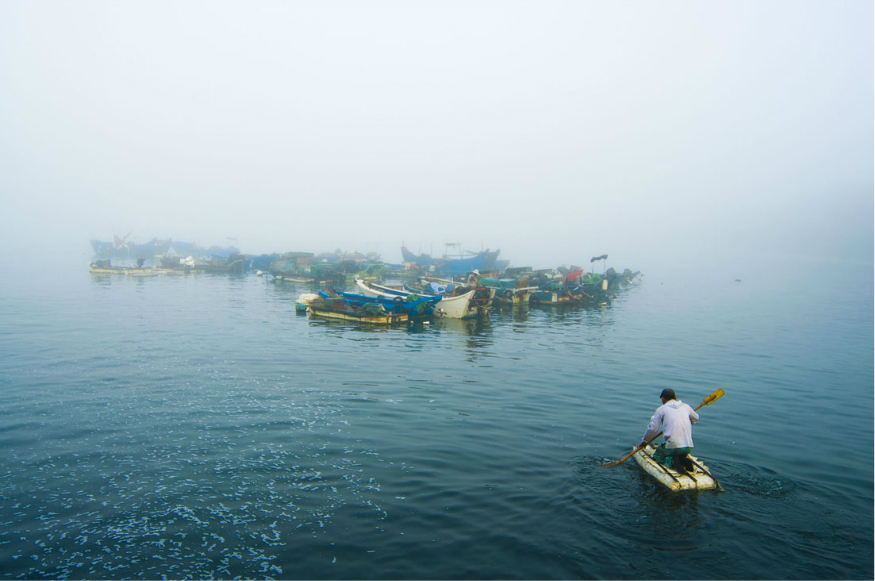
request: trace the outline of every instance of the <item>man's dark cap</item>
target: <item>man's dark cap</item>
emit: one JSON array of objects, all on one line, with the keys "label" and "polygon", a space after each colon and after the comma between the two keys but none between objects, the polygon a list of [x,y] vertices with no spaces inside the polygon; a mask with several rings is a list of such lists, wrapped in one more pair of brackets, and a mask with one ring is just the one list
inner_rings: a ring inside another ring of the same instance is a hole
[{"label": "man's dark cap", "polygon": [[668,400],[671,400],[676,399],[676,395],[673,389],[667,388],[662,391],[660,395],[660,398],[664,398]]}]

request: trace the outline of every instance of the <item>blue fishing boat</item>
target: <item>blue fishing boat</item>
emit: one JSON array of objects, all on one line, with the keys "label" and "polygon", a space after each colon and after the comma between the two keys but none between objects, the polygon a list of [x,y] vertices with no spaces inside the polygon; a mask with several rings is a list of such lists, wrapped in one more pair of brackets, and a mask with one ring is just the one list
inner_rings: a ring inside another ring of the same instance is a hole
[{"label": "blue fishing boat", "polygon": [[[436,274],[453,275],[466,275],[475,270],[482,272],[489,272],[499,270],[506,262],[497,260],[500,250],[493,251],[487,250],[475,253],[468,251],[448,252],[438,259],[426,254],[415,254],[402,245],[401,250],[404,262],[414,264]],[[461,248],[459,244],[448,242],[447,247]]]},{"label": "blue fishing boat", "polygon": [[366,296],[380,297],[396,301],[398,297],[423,296],[442,299],[436,306],[434,312],[435,316],[459,319],[480,317],[486,315],[492,299],[491,290],[484,287],[478,288],[462,288],[451,283],[446,286],[437,284],[433,287],[424,279],[422,288],[416,289],[407,287],[397,288],[381,285],[356,279],[356,284]]},{"label": "blue fishing boat", "polygon": [[342,297],[347,304],[360,307],[369,304],[380,305],[386,312],[404,313],[410,317],[419,316],[426,316],[432,314],[436,304],[443,299],[439,296],[421,296],[413,295],[392,297],[372,296],[343,292],[332,292],[320,291],[319,295],[325,298],[335,296]]}]

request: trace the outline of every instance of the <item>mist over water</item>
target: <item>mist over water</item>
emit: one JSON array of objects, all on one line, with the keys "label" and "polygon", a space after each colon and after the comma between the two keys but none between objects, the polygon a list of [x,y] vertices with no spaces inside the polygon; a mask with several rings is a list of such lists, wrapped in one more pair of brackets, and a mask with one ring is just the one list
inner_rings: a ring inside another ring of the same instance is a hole
[{"label": "mist over water", "polygon": [[654,272],[664,264],[696,265],[728,255],[792,255],[873,260],[873,35],[869,2],[804,0],[789,12],[784,2],[533,3],[480,1],[436,7],[395,2],[196,2],[174,3],[84,1],[71,4],[8,0],[0,6],[0,232],[5,264],[88,258],[86,240],[128,235],[142,243],[155,237],[238,247],[245,253],[351,250],[380,253],[387,262],[399,262],[401,244],[440,254],[449,241],[473,250],[500,248],[513,265],[552,268],[609,252],[619,264]]}]

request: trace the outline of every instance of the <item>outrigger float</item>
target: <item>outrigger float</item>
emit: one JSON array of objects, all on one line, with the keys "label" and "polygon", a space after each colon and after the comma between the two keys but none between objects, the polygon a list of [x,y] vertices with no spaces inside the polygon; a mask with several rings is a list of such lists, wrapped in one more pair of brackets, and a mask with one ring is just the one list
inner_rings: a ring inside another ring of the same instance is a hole
[{"label": "outrigger float", "polygon": [[708,490],[719,489],[719,484],[706,465],[697,458],[691,455],[687,456],[693,466],[693,470],[683,474],[653,459],[654,446],[649,445],[633,456],[635,461],[644,471],[655,479],[660,484],[675,492],[687,490]]}]

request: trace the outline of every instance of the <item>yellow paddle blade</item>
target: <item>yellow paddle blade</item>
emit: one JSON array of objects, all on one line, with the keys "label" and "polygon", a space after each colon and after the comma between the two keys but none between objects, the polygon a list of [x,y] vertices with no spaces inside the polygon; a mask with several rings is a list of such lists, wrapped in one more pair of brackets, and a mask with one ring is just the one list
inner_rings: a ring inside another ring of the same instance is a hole
[{"label": "yellow paddle blade", "polygon": [[709,396],[703,401],[703,405],[710,405],[710,404],[724,396],[725,394],[724,390],[720,389],[715,392]]}]

